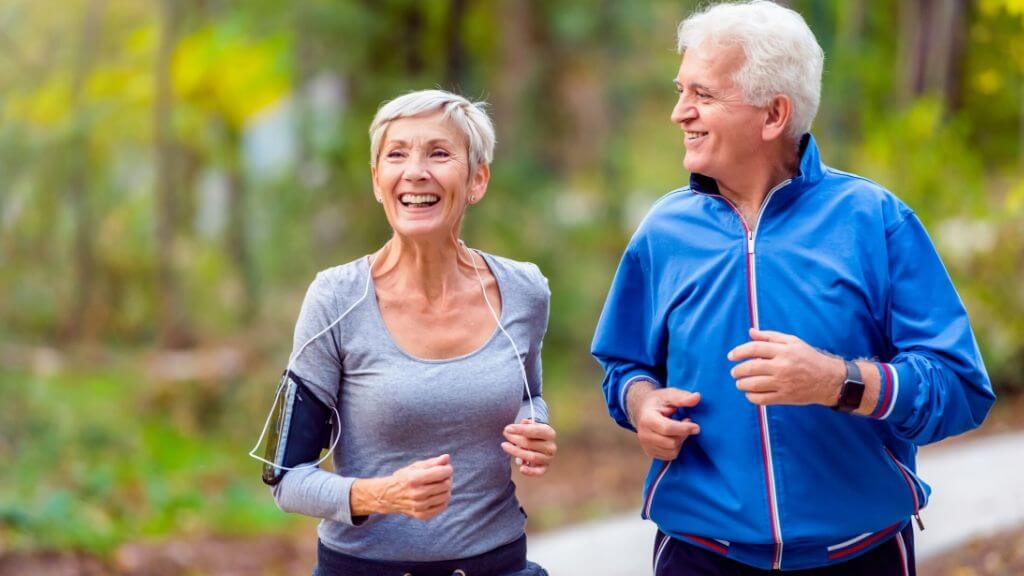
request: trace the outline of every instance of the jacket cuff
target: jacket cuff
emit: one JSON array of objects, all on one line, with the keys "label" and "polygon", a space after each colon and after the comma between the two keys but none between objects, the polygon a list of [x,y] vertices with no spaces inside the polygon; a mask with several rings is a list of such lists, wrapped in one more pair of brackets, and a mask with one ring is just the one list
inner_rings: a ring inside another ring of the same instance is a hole
[{"label": "jacket cuff", "polygon": [[917,384],[914,372],[906,365],[898,365],[887,363],[878,363],[881,380],[878,402],[875,409],[870,416],[875,419],[891,421],[897,423],[906,421],[914,410],[914,400],[916,396]]}]

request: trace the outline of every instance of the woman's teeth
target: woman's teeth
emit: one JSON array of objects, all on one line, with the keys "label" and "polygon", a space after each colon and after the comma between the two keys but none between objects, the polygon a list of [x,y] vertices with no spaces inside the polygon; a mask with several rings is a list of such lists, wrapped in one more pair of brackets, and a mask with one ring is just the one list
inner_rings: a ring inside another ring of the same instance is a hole
[{"label": "woman's teeth", "polygon": [[688,140],[693,140],[707,135],[707,132],[699,132],[685,131],[685,138]]},{"label": "woman's teeth", "polygon": [[433,205],[439,201],[439,196],[432,194],[404,194],[399,199],[402,204],[406,206],[412,206]]}]

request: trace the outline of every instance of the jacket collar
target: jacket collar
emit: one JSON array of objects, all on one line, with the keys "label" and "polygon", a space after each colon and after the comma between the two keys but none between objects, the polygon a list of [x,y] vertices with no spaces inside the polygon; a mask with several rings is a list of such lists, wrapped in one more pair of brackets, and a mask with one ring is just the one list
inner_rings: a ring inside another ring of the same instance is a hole
[{"label": "jacket collar", "polygon": [[[798,172],[792,179],[790,183],[782,188],[789,191],[798,192],[811,188],[823,179],[826,167],[821,161],[818,147],[814,138],[810,133],[806,133],[801,137],[800,148],[800,162]],[[713,179],[698,173],[692,173],[690,177],[690,187],[696,194],[720,195],[717,182]]]}]

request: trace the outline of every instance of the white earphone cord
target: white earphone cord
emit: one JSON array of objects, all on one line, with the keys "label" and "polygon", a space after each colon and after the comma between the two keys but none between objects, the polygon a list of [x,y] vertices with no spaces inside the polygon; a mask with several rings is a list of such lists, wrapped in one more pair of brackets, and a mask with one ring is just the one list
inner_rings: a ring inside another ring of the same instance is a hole
[{"label": "white earphone cord", "polygon": [[368,296],[372,275],[368,269],[367,279],[362,296],[329,325],[304,343],[290,358],[286,370],[285,375],[277,389],[274,400],[264,424],[258,441],[250,451],[249,455],[257,460],[281,470],[294,470],[314,467],[318,466],[328,458],[334,451],[340,438],[340,414],[335,405],[331,406],[339,425],[338,433],[332,440],[330,447],[322,457],[314,463],[291,467],[282,466],[255,454],[264,439],[272,417],[283,390],[289,385],[291,370],[294,363],[307,346],[329,331],[343,319],[359,304]]},{"label": "white earphone cord", "polygon": [[[256,453],[265,438],[270,422],[283,390],[289,385],[292,366],[302,352],[314,341],[328,332],[351,312],[359,304],[364,301],[369,293],[372,276],[372,263],[368,261],[367,278],[362,296],[329,325],[308,340],[290,357],[284,377],[276,390],[275,397],[257,442],[249,452],[249,456],[274,468],[288,471],[316,467],[332,455],[340,438],[340,414],[335,406],[331,406],[337,420],[339,429],[326,453],[316,462],[293,467],[282,466],[260,456]],[[481,275],[472,252],[461,239],[457,240],[469,257],[481,288],[485,303],[500,330],[512,345],[519,363],[526,393],[529,401],[531,421],[536,422],[534,405],[525,367],[515,342],[502,325],[499,317],[490,302]]]},{"label": "white earphone cord", "polygon": [[501,323],[499,317],[490,302],[481,276],[472,251],[460,240],[459,242],[462,246],[469,256],[482,291],[484,300],[498,327],[508,340],[516,353],[516,357],[520,367],[526,393],[529,401],[530,411],[530,420],[536,423],[536,416],[527,374],[517,346],[512,338],[505,329]]}]

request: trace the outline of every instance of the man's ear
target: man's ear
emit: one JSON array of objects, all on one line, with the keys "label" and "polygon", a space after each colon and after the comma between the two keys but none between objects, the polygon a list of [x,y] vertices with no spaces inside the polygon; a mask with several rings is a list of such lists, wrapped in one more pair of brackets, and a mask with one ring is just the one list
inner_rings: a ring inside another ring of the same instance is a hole
[{"label": "man's ear", "polygon": [[779,94],[772,98],[766,109],[766,114],[764,124],[762,128],[762,138],[766,141],[772,141],[780,138],[786,136],[792,117],[792,102],[788,96],[783,94]]}]

